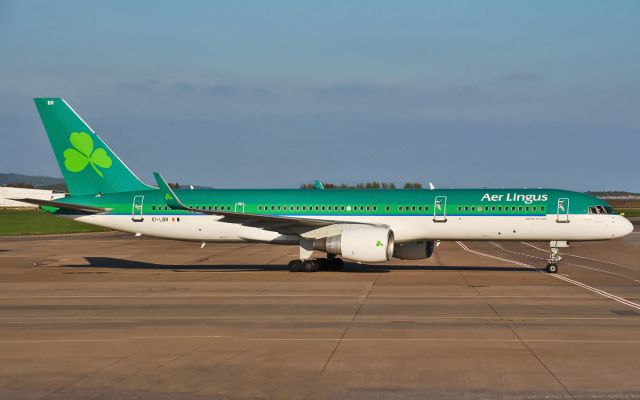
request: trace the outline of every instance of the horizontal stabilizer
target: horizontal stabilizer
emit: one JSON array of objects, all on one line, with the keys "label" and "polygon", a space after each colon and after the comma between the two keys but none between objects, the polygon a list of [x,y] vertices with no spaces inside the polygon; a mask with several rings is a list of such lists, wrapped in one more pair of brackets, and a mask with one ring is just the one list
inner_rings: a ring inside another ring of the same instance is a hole
[{"label": "horizontal stabilizer", "polygon": [[36,205],[43,206],[53,207],[61,209],[77,211],[89,214],[94,214],[101,213],[109,211],[109,209],[85,205],[46,200],[39,199],[25,198],[13,198],[13,200]]}]

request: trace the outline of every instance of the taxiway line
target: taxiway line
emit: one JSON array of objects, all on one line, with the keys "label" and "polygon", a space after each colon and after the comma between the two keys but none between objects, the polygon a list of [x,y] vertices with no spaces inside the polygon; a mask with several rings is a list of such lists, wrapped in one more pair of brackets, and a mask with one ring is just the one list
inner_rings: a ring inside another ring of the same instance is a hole
[{"label": "taxiway line", "polygon": [[[605,291],[566,277],[558,274],[547,274],[554,278],[559,279],[595,293],[599,295],[613,300],[620,303],[638,310],[640,310],[640,305],[624,298],[615,295]],[[539,271],[537,268],[531,265],[514,260],[510,260],[474,250],[471,249],[459,241],[456,242],[466,251],[479,255],[504,261],[513,263],[517,265],[524,266],[533,270]],[[491,242],[492,244],[506,252],[519,255],[537,258],[537,257],[521,253],[508,250]]]}]

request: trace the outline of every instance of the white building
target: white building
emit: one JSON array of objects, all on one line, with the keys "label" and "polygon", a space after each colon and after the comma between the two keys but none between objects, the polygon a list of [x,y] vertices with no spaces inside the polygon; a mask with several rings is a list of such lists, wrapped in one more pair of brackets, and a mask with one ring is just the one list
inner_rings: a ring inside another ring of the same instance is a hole
[{"label": "white building", "polygon": [[51,190],[5,187],[0,186],[0,208],[35,208],[39,207],[36,205],[10,200],[12,198],[31,198],[43,200],[52,200],[64,197],[64,193],[55,192]]}]

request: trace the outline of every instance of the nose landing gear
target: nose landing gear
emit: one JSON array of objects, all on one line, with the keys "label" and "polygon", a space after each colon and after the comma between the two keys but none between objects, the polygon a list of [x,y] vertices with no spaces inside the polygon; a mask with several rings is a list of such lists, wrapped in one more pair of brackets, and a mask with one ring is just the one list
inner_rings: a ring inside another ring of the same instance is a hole
[{"label": "nose landing gear", "polygon": [[559,254],[559,248],[564,247],[569,247],[569,243],[566,241],[550,241],[550,254],[547,265],[545,271],[549,273],[558,273],[558,262],[563,258]]}]

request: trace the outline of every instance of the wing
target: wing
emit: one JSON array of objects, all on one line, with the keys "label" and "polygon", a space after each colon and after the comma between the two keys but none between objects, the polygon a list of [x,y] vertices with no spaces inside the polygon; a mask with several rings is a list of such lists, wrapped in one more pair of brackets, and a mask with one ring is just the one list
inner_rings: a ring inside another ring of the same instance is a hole
[{"label": "wing", "polygon": [[229,223],[234,223],[278,232],[282,234],[293,234],[316,238],[326,236],[342,230],[349,226],[357,225],[380,226],[373,224],[320,219],[316,219],[297,217],[274,216],[268,215],[209,210],[189,207],[184,204],[161,176],[155,171],[154,176],[161,191],[166,204],[171,208],[209,215],[223,216],[222,221]]},{"label": "wing", "polygon": [[43,206],[53,207],[61,209],[69,210],[83,213],[88,214],[96,214],[105,212],[109,211],[109,209],[85,205],[80,204],[76,204],[54,201],[29,198],[14,198],[10,200],[12,200]]}]

